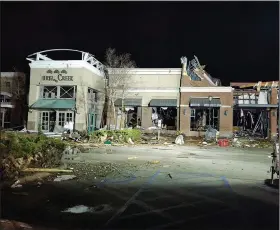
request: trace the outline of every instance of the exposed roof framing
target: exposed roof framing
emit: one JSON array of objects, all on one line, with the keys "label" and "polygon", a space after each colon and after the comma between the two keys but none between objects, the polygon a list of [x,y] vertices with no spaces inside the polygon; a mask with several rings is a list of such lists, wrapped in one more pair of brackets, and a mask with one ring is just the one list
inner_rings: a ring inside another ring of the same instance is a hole
[{"label": "exposed roof framing", "polygon": [[70,49],[49,49],[51,50],[47,50],[41,51],[31,54],[26,58],[27,60],[32,62],[37,61],[63,61],[61,60],[54,60],[48,57],[46,53],[50,52],[61,51],[68,51],[77,52],[81,53],[81,59],[78,59],[88,63],[98,70],[98,71],[102,72],[104,71],[104,67],[102,63],[97,60],[94,56],[95,55],[90,54],[90,53],[78,50]]}]

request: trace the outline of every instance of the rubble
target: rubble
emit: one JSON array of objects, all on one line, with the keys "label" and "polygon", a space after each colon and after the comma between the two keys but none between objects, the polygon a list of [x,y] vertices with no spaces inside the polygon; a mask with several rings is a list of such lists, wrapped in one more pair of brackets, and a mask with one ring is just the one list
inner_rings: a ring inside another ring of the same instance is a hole
[{"label": "rubble", "polygon": [[134,145],[134,143],[131,138],[128,138],[128,143],[132,145]]},{"label": "rubble", "polygon": [[21,185],[19,180],[18,180],[10,187],[13,188],[20,188],[23,186]]},{"label": "rubble", "polygon": [[217,136],[219,135],[217,130],[213,128],[210,126],[209,126],[205,133],[205,139],[206,141],[210,141],[217,140]]},{"label": "rubble", "polygon": [[245,137],[235,137],[232,139],[232,143],[231,143],[233,147],[244,148],[272,148],[273,144],[271,140],[260,138],[247,136]]},{"label": "rubble", "polygon": [[76,176],[74,175],[59,175],[61,176],[56,176],[58,177],[54,179],[54,182],[57,182],[69,180],[76,178]]},{"label": "rubble", "polygon": [[175,144],[179,145],[183,145],[184,143],[184,139],[183,135],[181,135],[177,136],[177,138],[175,140]]}]

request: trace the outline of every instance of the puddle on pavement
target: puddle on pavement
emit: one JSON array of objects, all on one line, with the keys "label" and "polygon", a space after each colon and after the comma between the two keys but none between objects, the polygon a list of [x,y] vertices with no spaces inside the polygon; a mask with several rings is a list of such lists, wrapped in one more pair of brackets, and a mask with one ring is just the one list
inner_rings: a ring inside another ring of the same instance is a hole
[{"label": "puddle on pavement", "polygon": [[89,207],[84,205],[79,205],[66,209],[63,211],[60,212],[69,213],[78,214],[87,213],[100,214],[112,211],[113,210],[111,206],[107,204],[104,204],[93,207]]}]

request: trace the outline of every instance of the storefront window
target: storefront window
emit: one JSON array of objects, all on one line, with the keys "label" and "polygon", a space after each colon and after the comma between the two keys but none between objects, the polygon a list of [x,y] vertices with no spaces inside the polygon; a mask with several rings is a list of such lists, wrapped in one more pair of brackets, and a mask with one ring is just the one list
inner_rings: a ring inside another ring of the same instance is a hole
[{"label": "storefront window", "polygon": [[219,130],[219,108],[213,108],[209,109],[205,108],[202,109],[200,108],[196,109],[191,109],[190,122],[190,127],[191,131],[204,131],[208,128],[209,124],[211,127],[216,129]]}]

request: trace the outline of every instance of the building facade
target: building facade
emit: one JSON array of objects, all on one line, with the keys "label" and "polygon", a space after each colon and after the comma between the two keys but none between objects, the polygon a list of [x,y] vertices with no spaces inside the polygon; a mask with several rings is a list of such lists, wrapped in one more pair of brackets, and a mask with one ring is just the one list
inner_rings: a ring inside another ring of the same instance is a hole
[{"label": "building facade", "polygon": [[[203,136],[209,126],[219,131],[221,137],[231,137],[233,133],[234,117],[236,108],[234,88],[222,86],[220,80],[212,77],[205,70],[205,66],[201,66],[196,56],[189,62],[185,56],[181,58],[181,68],[135,68],[126,73],[129,78],[122,79],[121,84],[123,88],[112,84],[114,79],[120,78],[117,69],[108,69],[105,75],[103,65],[90,54],[82,51],[70,50],[81,54],[81,60],[74,60],[62,61],[49,58],[44,54],[62,50],[51,50],[36,53],[29,57],[30,65],[29,107],[27,128],[33,130],[40,130],[44,132],[60,132],[67,122],[72,122],[75,130],[86,130],[91,131],[108,125],[116,128],[131,127],[140,127],[144,129],[150,129],[160,125],[162,129],[182,132],[187,136]],[[271,93],[271,103],[274,103],[269,112],[271,132],[276,133],[277,116],[276,112],[277,106],[277,92],[273,89]],[[104,111],[105,98],[109,98],[107,89],[116,87],[116,93],[110,100],[112,104]]]},{"label": "building facade", "polygon": [[30,79],[29,102],[29,107],[27,129],[32,130],[40,130],[43,132],[55,132],[59,134],[66,123],[72,123],[75,130],[90,130],[94,127],[100,127],[104,102],[104,89],[105,81],[102,64],[91,55],[82,51],[68,50],[66,51],[77,52],[82,56],[81,60],[71,60],[63,61],[50,59],[44,54],[63,50],[50,50],[32,54],[28,59],[30,62]]},{"label": "building facade", "polygon": [[230,85],[235,89],[233,97],[234,98],[233,115],[234,113],[233,125],[237,127],[242,127],[242,130],[265,138],[269,138],[274,139],[277,135],[279,122],[278,124],[279,112],[278,104],[279,98],[279,82],[275,81],[269,82],[260,82],[256,83],[242,82],[232,82]]},{"label": "building facade", "polygon": [[[155,125],[153,122],[155,116],[164,116],[164,124],[167,129],[172,130],[177,130],[178,124],[177,116],[179,105],[179,90],[180,84],[181,68],[173,69],[141,68],[135,68],[129,72],[130,77],[123,102],[126,112],[126,125],[133,126],[133,120],[140,126],[145,129],[146,129]],[[115,103],[117,118],[121,117],[119,112],[122,105],[122,93],[120,89],[115,100]],[[119,124],[116,120],[113,124]],[[109,77],[114,78],[113,74]]]},{"label": "building facade", "polygon": [[26,96],[25,83],[26,77],[24,73],[20,72],[1,72],[0,103],[1,106],[0,111],[0,129],[8,129],[12,128],[16,129],[23,126],[24,124],[26,108]]},{"label": "building facade", "polygon": [[[128,116],[131,111],[134,117],[127,117],[127,125],[131,124],[130,120],[134,120],[138,125],[145,129],[158,125],[153,121],[159,118],[163,120],[162,128],[169,130],[175,130],[180,131],[189,136],[198,136],[203,135],[209,125],[218,130],[221,136],[232,136],[232,122],[233,116],[232,112],[233,106],[233,87],[222,87],[219,80],[211,77],[200,64],[196,57],[189,62],[185,57],[181,59],[182,68],[172,69],[137,69],[131,70],[130,86],[127,91],[123,104],[126,108]],[[115,102],[117,116],[121,105],[121,90]],[[115,124],[119,123],[116,120]]]}]

